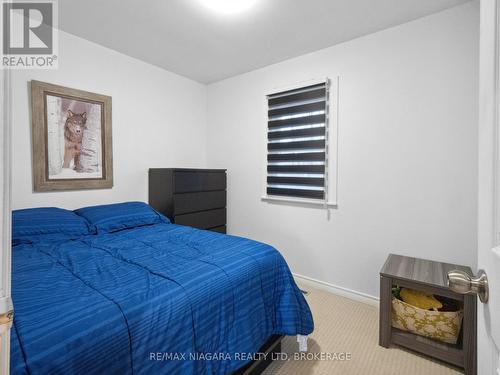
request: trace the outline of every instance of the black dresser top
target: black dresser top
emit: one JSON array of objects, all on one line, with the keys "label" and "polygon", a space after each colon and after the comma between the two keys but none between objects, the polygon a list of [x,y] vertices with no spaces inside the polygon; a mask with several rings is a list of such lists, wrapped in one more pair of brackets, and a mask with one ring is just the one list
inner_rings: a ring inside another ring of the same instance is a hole
[{"label": "black dresser top", "polygon": [[155,171],[170,170],[180,172],[214,172],[219,173],[228,171],[225,169],[210,169],[190,168],[150,168],[149,171]]}]

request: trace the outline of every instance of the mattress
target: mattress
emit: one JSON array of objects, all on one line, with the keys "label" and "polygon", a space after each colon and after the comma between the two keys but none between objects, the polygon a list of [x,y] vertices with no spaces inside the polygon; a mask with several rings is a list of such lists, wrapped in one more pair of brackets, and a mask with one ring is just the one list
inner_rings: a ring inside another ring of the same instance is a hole
[{"label": "mattress", "polygon": [[255,353],[271,335],[309,335],[313,330],[313,319],[306,301],[296,285],[285,261],[279,252],[269,245],[243,238],[171,224],[163,223],[110,233],[84,236],[75,240],[23,243],[13,247],[12,292],[15,314],[11,338],[11,374],[100,374],[104,373],[135,374],[225,374],[236,370],[249,361],[248,353]]}]

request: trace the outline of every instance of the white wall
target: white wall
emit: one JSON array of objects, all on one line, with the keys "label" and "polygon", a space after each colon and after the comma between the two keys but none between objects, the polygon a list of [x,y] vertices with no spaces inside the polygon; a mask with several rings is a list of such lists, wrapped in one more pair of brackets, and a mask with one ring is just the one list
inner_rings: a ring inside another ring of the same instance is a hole
[{"label": "white wall", "polygon": [[[228,168],[228,216],[229,232],[273,244],[284,254],[293,272],[373,296],[378,295],[378,272],[389,252],[476,266],[477,166],[478,3],[474,2],[393,28],[210,85],[208,89],[208,166]],[[324,76],[340,76],[339,151],[338,208],[330,211],[330,219],[324,209],[262,202],[265,159],[265,137],[264,93],[270,89]]]},{"label": "white wall", "polygon": [[[89,205],[134,200],[147,201],[147,170],[151,167],[204,167],[206,159],[206,86],[66,33],[60,32],[60,46],[59,69],[54,71],[36,70],[14,71],[12,76],[13,172],[13,190],[12,203],[13,209],[38,206],[55,206],[73,208]],[[28,82],[33,79],[112,96],[114,176],[114,189],[45,193],[33,193],[30,106]]]},{"label": "white wall", "polygon": [[[230,232],[270,243],[283,253],[294,272],[362,293],[378,295],[378,271],[389,251],[475,266],[477,199],[477,147],[478,3],[474,2],[400,26],[213,84],[205,86],[61,31],[59,69],[55,71],[14,71],[12,79],[13,169],[12,208],[55,205],[68,208],[130,200],[147,200],[147,168],[175,166],[228,168],[228,220]],[[265,139],[264,93],[274,88],[325,76],[340,76],[338,208],[327,213],[324,209],[262,202],[265,158]],[[34,79],[113,96],[114,189],[45,193],[32,193],[31,123],[28,81]]]}]

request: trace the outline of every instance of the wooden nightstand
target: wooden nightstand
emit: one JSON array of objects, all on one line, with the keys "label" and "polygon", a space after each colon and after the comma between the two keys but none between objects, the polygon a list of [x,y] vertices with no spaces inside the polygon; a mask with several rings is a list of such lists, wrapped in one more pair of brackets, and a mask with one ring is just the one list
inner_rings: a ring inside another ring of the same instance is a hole
[{"label": "wooden nightstand", "polygon": [[[473,276],[472,270],[468,267],[390,254],[380,272],[380,311],[379,334],[379,345],[388,348],[393,343],[447,362],[465,369],[466,375],[476,375],[477,368],[476,361],[476,296],[458,294],[450,290],[447,285],[447,272],[453,270],[462,270]],[[463,305],[464,313],[460,336],[456,345],[447,344],[394,328],[391,323],[392,313],[392,289],[393,285],[409,288],[450,298],[460,301]]]}]

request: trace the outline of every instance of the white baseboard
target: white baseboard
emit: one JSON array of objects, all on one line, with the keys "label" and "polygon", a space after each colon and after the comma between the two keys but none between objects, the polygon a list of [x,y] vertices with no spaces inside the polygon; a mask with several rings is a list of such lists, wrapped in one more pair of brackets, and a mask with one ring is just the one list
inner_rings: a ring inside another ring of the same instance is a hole
[{"label": "white baseboard", "polygon": [[379,298],[367,294],[331,284],[323,281],[318,280],[308,277],[293,273],[295,279],[305,285],[306,285],[329,292],[333,294],[338,295],[360,302],[368,304],[374,306],[379,306]]}]

